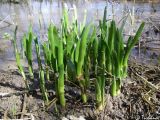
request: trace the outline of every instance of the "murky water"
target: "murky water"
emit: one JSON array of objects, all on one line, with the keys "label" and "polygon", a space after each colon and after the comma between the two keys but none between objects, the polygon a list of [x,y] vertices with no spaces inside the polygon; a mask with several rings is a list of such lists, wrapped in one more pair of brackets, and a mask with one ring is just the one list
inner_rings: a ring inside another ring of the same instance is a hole
[{"label": "murky water", "polygon": [[[15,61],[13,53],[13,49],[10,41],[8,40],[4,40],[3,37],[4,33],[8,33],[12,35],[14,30],[15,24],[19,25],[18,26],[18,38],[20,42],[20,40],[25,32],[27,32],[30,22],[33,26],[33,31],[35,32],[44,39],[46,39],[46,33],[47,27],[51,21],[52,22],[53,22],[57,25],[59,25],[62,13],[62,7],[64,3],[64,1],[58,0],[45,0],[41,2],[34,0],[28,0],[28,2],[21,3],[19,4],[0,3],[0,69],[6,69],[9,67],[14,68],[15,64]],[[108,12],[108,18],[113,18],[117,20],[118,21],[124,16],[130,12],[130,13],[134,14],[134,19],[128,19],[127,24],[126,34],[131,34],[134,30],[130,29],[132,25],[133,26],[135,26],[132,28],[138,28],[137,27],[140,23],[143,20],[148,22],[151,17],[157,18],[160,14],[160,2],[158,3],[147,3],[149,2],[144,3],[122,2],[107,2],[104,0],[69,0],[65,1],[68,6],[69,9],[70,19],[72,18],[73,10],[73,5],[76,5],[78,13],[78,20],[82,22],[84,15],[84,11],[86,8],[87,12],[87,22],[93,21],[96,24],[98,20],[102,18],[103,14],[104,7],[107,6]]]}]

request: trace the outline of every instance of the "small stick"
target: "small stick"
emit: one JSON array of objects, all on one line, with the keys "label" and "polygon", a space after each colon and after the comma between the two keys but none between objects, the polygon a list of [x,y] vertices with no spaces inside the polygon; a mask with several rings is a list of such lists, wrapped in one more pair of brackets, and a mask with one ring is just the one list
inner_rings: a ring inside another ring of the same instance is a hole
[{"label": "small stick", "polygon": [[4,115],[4,120],[7,120],[8,119],[7,114],[8,114],[8,110],[9,109],[5,110]]},{"label": "small stick", "polygon": [[34,89],[30,90],[29,91],[27,90],[21,91],[10,93],[0,93],[0,99],[4,97],[10,97],[14,95],[19,96],[17,95],[22,95],[26,93],[30,93],[29,94],[35,91],[37,92],[41,91],[38,89]]},{"label": "small stick", "polygon": [[11,23],[4,21],[11,15],[6,16],[2,21],[0,18],[0,25],[4,22],[10,25],[11,25]]},{"label": "small stick", "polygon": [[46,110],[50,109],[53,105],[54,104],[56,104],[57,98],[54,98],[52,101],[47,104],[46,109]]},{"label": "small stick", "polygon": [[148,87],[150,87],[152,89],[157,90],[155,91],[160,92],[159,88],[156,87],[158,86],[156,86],[143,77],[138,74],[132,70],[132,72],[140,78],[141,78],[141,79],[144,84],[147,83]]},{"label": "small stick", "polygon": [[10,97],[14,95],[19,96],[17,95],[21,95],[25,93],[28,93],[28,91],[18,91],[20,92],[8,93],[0,93],[0,98],[6,97]]},{"label": "small stick", "polygon": [[24,114],[26,114],[26,104],[27,94],[25,92],[24,97],[22,109],[22,113],[20,119],[23,119]]}]

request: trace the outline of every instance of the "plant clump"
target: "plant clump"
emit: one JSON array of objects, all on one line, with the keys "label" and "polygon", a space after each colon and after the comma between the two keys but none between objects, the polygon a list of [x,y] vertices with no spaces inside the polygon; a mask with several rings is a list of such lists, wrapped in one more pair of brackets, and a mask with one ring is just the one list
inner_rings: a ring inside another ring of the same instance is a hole
[{"label": "plant clump", "polygon": [[[32,51],[33,53],[32,45],[32,41],[34,40],[37,58],[39,77],[40,89],[44,100],[47,105],[49,103],[48,94],[46,85],[47,81],[55,81],[55,87],[52,88],[56,91],[56,97],[63,108],[66,104],[65,95],[65,80],[69,80],[79,85],[81,92],[81,98],[84,104],[88,101],[88,96],[87,89],[91,88],[90,83],[91,75],[94,79],[95,87],[95,94],[97,109],[99,110],[103,110],[105,103],[105,92],[106,82],[110,82],[110,93],[113,97],[118,95],[119,92],[122,85],[122,81],[127,75],[128,62],[129,56],[133,47],[137,43],[142,32],[144,27],[144,22],[142,22],[138,30],[134,36],[130,36],[126,45],[126,47],[124,43],[123,28],[124,24],[119,28],[114,20],[106,20],[107,13],[107,9],[105,7],[103,19],[99,21],[98,27],[92,24],[86,24],[86,15],[85,13],[83,24],[79,23],[77,19],[76,7],[74,7],[74,16],[72,22],[69,21],[67,7],[64,7],[63,12],[63,16],[61,20],[60,28],[51,23],[48,29],[48,41],[43,43],[39,43],[38,37],[32,32],[31,27],[28,34],[24,36],[23,41],[23,45],[26,58],[28,62],[28,68],[31,78],[34,78],[34,72],[32,64]],[[19,53],[17,49],[16,42],[16,36],[13,42],[14,44],[17,66],[25,81],[27,89],[30,89],[22,66],[20,62],[20,58]],[[41,49],[44,57],[44,63],[42,62]],[[59,75],[56,77],[50,77],[55,75]],[[17,27],[15,31],[15,37],[16,35]]]}]

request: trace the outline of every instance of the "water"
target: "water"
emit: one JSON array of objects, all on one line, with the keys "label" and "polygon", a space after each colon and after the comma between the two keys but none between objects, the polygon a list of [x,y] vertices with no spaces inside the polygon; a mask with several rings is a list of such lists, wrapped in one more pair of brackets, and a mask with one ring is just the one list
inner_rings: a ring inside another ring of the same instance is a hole
[{"label": "water", "polygon": [[[62,7],[64,4],[64,1],[58,0],[45,0],[41,2],[34,0],[28,0],[28,2],[23,2],[19,4],[0,3],[0,69],[8,69],[8,67],[13,68],[15,68],[15,60],[11,43],[9,40],[5,40],[3,39],[4,33],[8,33],[12,35],[16,24],[18,25],[18,32],[17,37],[19,41],[20,41],[25,32],[27,32],[29,25],[32,24],[33,26],[33,31],[37,34],[44,40],[47,38],[46,34],[47,28],[50,22],[52,22],[57,25],[59,25],[62,14]],[[134,29],[130,29],[132,25],[133,26],[135,27],[132,28],[137,28],[142,20],[147,21],[151,17],[160,15],[160,3],[139,3],[139,2],[134,4],[133,2],[108,2],[104,0],[79,0],[71,1],[73,0],[68,0],[66,1],[65,1],[68,6],[69,10],[70,18],[71,21],[73,14],[73,5],[76,5],[78,14],[78,19],[79,21],[83,21],[84,13],[84,9],[88,10],[87,11],[87,22],[93,21],[96,25],[97,24],[99,19],[102,19],[105,6],[107,6],[108,13],[108,18],[112,19],[114,16],[114,18],[117,22],[125,15],[129,12],[134,13],[134,19],[132,19],[133,23],[133,25],[130,19],[128,19],[125,32],[127,34],[132,34],[133,31],[134,33]]]}]

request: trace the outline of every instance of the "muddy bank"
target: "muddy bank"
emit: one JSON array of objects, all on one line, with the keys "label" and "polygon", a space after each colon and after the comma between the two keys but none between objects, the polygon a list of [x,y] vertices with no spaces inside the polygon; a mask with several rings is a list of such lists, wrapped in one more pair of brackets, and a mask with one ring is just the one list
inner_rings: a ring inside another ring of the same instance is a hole
[{"label": "muddy bank", "polygon": [[[106,106],[104,111],[98,112],[95,108],[95,96],[93,96],[94,90],[94,84],[88,91],[89,99],[87,104],[82,104],[80,97],[80,92],[78,88],[69,82],[66,81],[66,88],[65,86],[66,98],[67,104],[65,109],[61,109],[58,103],[56,103],[55,93],[52,86],[48,86],[50,96],[50,100],[52,101],[49,105],[45,107],[40,93],[39,88],[33,87],[33,90],[28,93],[25,91],[22,77],[15,70],[7,71],[0,71],[0,94],[1,92],[0,99],[0,118],[34,118],[37,120],[47,119],[48,120],[54,120],[68,118],[68,120],[73,117],[78,117],[76,118],[82,117],[88,120],[124,120],[128,119],[132,120],[137,119],[160,119],[160,80],[159,82],[160,74],[160,67],[154,66],[149,66],[142,64],[137,63],[131,60],[129,68],[129,77],[124,80],[124,84],[121,90],[121,94],[117,97],[113,98],[107,94],[106,95]],[[110,88],[106,87],[106,93],[108,93],[109,89]],[[7,93],[11,93],[8,96]]]}]

